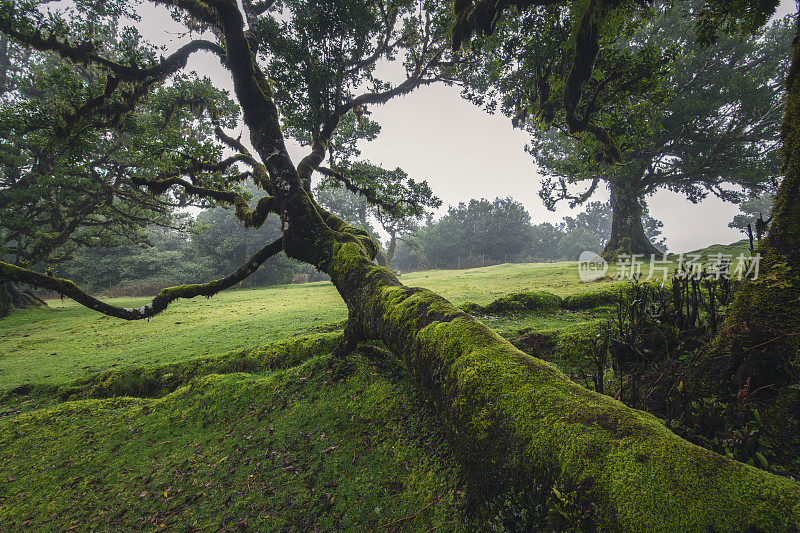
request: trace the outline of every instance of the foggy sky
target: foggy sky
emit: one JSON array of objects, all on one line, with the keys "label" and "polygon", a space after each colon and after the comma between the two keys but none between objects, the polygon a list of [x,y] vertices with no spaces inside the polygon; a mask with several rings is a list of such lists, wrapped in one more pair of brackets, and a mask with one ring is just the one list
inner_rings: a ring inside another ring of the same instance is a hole
[{"label": "foggy sky", "polygon": [[[532,223],[557,222],[565,216],[577,214],[582,208],[570,209],[563,201],[553,213],[544,207],[538,194],[541,177],[533,160],[523,149],[530,136],[512,128],[510,120],[500,114],[491,115],[461,98],[459,88],[436,85],[421,88],[408,95],[391,100],[388,104],[371,108],[372,116],[383,128],[376,141],[361,144],[362,156],[373,163],[389,168],[401,167],[413,178],[427,180],[434,192],[445,202],[439,213],[447,212],[445,207],[476,198],[512,197],[522,203],[531,215]],[[690,204],[683,195],[662,190],[646,199],[651,215],[664,223],[663,231],[670,252],[684,252],[716,243],[729,243],[743,238],[744,234],[726,226],[739,211],[736,205],[723,202],[712,195],[698,204]],[[185,28],[171,21],[165,10],[144,5],[142,12],[142,33],[152,42],[167,44],[170,52],[185,42]],[[231,80],[216,58],[209,55],[195,55],[188,67],[212,78],[217,86],[232,90]],[[795,1],[782,0],[777,17],[796,11]],[[308,151],[290,141],[288,147],[296,163]],[[591,200],[608,200],[608,192],[600,189]]]}]

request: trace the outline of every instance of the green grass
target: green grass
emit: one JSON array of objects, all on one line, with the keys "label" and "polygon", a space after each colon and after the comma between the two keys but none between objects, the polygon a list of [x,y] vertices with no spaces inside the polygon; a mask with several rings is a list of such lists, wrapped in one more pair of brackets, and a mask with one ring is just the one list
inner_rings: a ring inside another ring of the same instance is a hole
[{"label": "green grass", "polygon": [[[146,321],[131,322],[104,316],[71,301],[50,300],[48,308],[14,312],[10,317],[0,320],[0,392],[25,384],[61,384],[107,369],[159,365],[251,346],[324,329],[346,319],[346,308],[330,282],[302,284],[257,289],[226,291],[210,299],[181,300],[174,303],[163,313]],[[588,291],[602,290],[609,282],[580,284],[575,263],[506,264],[470,270],[426,271],[400,276],[405,285],[428,287],[458,304],[469,301],[484,305],[506,294],[529,290],[543,290],[562,296]],[[502,331],[525,327],[552,329],[574,322],[575,316],[556,314],[545,318],[535,317],[532,321],[525,317],[505,318],[489,325]],[[141,306],[147,299],[111,299],[116,305]]]},{"label": "green grass", "polygon": [[[24,384],[61,384],[108,369],[158,365],[242,348],[330,328],[346,319],[346,308],[331,283],[321,282],[301,285],[288,285],[256,289],[226,291],[210,299],[181,300],[174,303],[163,313],[146,321],[130,322],[101,315],[69,300],[51,300],[49,308],[18,312],[0,321],[0,393]],[[405,285],[427,287],[459,305],[470,301],[482,306],[511,293],[537,290],[550,292],[562,297],[607,291],[613,282],[580,283],[575,262],[507,264],[467,270],[437,270],[412,273],[400,276]],[[507,337],[522,328],[557,329],[584,318],[556,312],[547,316],[525,316],[490,318],[485,321]],[[747,240],[727,245],[715,245],[693,252],[709,258],[719,253],[737,255],[748,251]],[[148,299],[120,298],[109,301],[128,307],[143,305]],[[608,275],[613,275],[616,268],[613,264]]]},{"label": "green grass", "polygon": [[705,258],[713,258],[719,254],[728,255],[732,256],[734,261],[741,255],[748,257],[750,256],[749,241],[748,239],[744,239],[727,245],[719,244],[713,245],[688,253],[694,255],[701,255]]}]

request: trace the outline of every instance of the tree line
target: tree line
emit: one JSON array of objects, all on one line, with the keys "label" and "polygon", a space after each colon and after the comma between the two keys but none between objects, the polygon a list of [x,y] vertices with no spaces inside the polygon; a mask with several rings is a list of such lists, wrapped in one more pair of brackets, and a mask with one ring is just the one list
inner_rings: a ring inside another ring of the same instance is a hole
[{"label": "tree line", "polygon": [[[428,269],[462,269],[509,262],[575,261],[584,250],[601,253],[611,237],[613,213],[610,203],[597,201],[586,203],[584,210],[557,223],[532,224],[530,215],[522,204],[510,198],[482,199],[449,207],[444,215],[435,220],[429,211],[425,217],[394,218],[391,224],[399,230],[390,234],[366,199],[343,188],[333,189],[317,188],[320,202],[345,220],[365,230],[380,243],[389,266],[400,273]],[[59,265],[54,273],[73,280],[93,291],[113,295],[147,295],[165,285],[177,285],[199,279],[215,279],[223,276],[252,255],[263,241],[276,238],[281,231],[277,219],[269,220],[259,229],[243,230],[232,211],[216,206],[198,213],[190,230],[179,231],[154,225],[147,227],[144,242],[111,247],[85,247],[74,252],[72,259]],[[280,284],[325,280],[329,277],[281,254],[242,282],[238,287],[259,287]],[[750,197],[741,203],[741,211],[729,225],[746,232],[747,224],[753,227],[771,208],[771,195]],[[643,229],[660,253],[667,252],[661,222],[644,213]],[[383,239],[377,228],[383,229]]]}]

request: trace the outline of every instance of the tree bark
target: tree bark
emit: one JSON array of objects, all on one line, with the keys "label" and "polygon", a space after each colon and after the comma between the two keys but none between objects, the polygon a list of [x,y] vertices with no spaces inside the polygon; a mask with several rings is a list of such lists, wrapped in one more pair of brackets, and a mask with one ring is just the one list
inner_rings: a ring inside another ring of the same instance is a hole
[{"label": "tree bark", "polygon": [[601,255],[607,260],[616,260],[620,254],[643,254],[646,259],[652,254],[660,255],[660,251],[651,243],[645,232],[642,220],[643,210],[638,192],[612,182],[609,184],[611,193],[610,201],[612,209],[612,222],[611,235]]},{"label": "tree bark", "polygon": [[798,20],[787,84],[787,95],[782,131],[784,162],[784,178],[778,190],[772,213],[772,224],[765,238],[760,241],[757,251],[760,257],[758,278],[746,281],[737,294],[724,323],[710,350],[692,372],[691,386],[696,396],[714,396],[733,401],[744,392],[762,389],[760,398],[765,404],[761,415],[774,446],[795,457],[800,444],[800,391],[791,387],[800,381],[800,20]]},{"label": "tree bark", "polygon": [[[800,270],[800,20],[794,42],[792,60],[787,82],[787,95],[782,134],[784,158],[784,178],[778,190],[772,212],[772,224],[765,238],[760,241],[757,252],[760,256],[758,279],[748,280],[739,292],[728,315],[725,326],[717,338],[717,345],[728,354],[747,354],[741,361],[751,367],[760,367],[769,372],[765,379],[791,380],[797,377],[785,371],[800,361]],[[741,380],[756,377],[752,373],[740,372],[737,385],[742,385]],[[775,359],[766,364],[751,361],[761,357]],[[750,349],[758,345],[758,349]]]}]

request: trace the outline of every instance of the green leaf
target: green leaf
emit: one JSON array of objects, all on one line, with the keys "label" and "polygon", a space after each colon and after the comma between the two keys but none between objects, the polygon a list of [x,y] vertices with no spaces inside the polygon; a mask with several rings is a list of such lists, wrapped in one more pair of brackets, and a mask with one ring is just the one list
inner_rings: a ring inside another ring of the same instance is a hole
[{"label": "green leaf", "polygon": [[769,464],[765,456],[759,452],[755,452],[756,457],[764,468],[769,468]]}]

